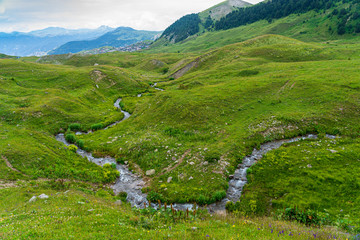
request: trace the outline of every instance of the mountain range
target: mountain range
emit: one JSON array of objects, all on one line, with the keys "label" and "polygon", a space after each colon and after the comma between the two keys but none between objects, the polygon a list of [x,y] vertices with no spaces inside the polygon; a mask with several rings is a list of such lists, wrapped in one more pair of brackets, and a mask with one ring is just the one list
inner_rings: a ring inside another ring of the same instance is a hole
[{"label": "mountain range", "polygon": [[51,27],[26,33],[20,32],[4,33],[0,33],[0,52],[8,55],[21,56],[27,56],[36,55],[34,56],[44,55],[48,52],[67,42],[76,40],[93,39],[103,35],[108,32],[114,30],[114,29],[106,26],[102,26],[96,29],[85,29],[73,30],[55,27]]},{"label": "mountain range", "polygon": [[107,46],[116,47],[123,47],[139,42],[146,40],[155,40],[162,32],[150,31],[141,31],[133,29],[129,27],[120,27],[112,31],[107,33],[95,39],[90,40],[74,41],[68,42],[52,51],[49,52],[49,54],[58,54],[77,53],[83,51]]},{"label": "mountain range", "polygon": [[49,53],[53,54],[76,53],[82,51],[105,46],[122,47],[144,40],[153,40],[161,32],[141,31],[126,27],[120,27],[115,29],[107,26],[102,26],[96,29],[77,29],[77,30],[54,27],[34,31],[26,33],[20,32],[4,33],[0,33],[0,52],[4,54],[16,56],[41,56]]}]

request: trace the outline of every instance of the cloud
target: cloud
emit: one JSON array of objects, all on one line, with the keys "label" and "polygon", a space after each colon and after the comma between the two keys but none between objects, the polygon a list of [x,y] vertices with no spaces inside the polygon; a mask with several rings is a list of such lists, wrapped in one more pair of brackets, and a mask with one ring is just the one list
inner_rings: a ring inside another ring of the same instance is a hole
[{"label": "cloud", "polygon": [[[0,31],[10,31],[14,30],[23,31],[27,31],[52,26],[56,26],[70,28],[94,28],[103,25],[108,25],[113,27],[124,26],[129,26],[136,29],[153,30],[163,30],[176,20],[186,14],[199,12],[221,2],[222,0],[142,0],[30,0],[0,0],[0,14],[7,19],[7,23],[1,20]],[[260,0],[250,0],[254,3]]]}]

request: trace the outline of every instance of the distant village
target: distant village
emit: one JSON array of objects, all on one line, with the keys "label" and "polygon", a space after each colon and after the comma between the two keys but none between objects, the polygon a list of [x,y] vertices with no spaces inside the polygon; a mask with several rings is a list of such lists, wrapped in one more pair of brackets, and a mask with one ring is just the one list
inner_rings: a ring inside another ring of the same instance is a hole
[{"label": "distant village", "polygon": [[95,49],[83,51],[79,53],[81,54],[84,55],[89,55],[107,53],[120,51],[118,52],[133,52],[148,48],[153,42],[154,41],[147,40],[149,41],[144,41],[140,42],[124,47],[115,47],[107,46]]}]

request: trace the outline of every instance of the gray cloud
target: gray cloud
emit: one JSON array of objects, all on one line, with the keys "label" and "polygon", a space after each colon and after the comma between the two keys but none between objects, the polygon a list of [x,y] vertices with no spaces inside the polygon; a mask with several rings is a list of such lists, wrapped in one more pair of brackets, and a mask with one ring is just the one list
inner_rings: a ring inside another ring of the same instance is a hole
[{"label": "gray cloud", "polygon": [[[0,0],[0,31],[28,31],[53,26],[69,28],[95,28],[102,25],[106,25],[114,27],[123,26],[128,26],[136,29],[155,30],[163,30],[177,19],[186,14],[199,12],[221,2],[221,0],[128,0],[30,0]],[[260,0],[250,0],[247,2],[256,3],[262,1]]]}]

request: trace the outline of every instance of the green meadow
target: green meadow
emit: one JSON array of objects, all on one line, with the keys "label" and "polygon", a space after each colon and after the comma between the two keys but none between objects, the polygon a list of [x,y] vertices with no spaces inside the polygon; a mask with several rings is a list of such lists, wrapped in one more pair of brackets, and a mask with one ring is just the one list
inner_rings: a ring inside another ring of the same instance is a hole
[{"label": "green meadow", "polygon": [[[360,211],[359,206],[360,190],[359,157],[360,115],[360,46],[354,41],[321,43],[305,42],[287,37],[269,34],[242,41],[237,39],[205,47],[199,52],[182,53],[178,45],[169,46],[171,53],[157,53],[153,50],[136,53],[111,53],[98,55],[50,56],[38,59],[30,58],[0,60],[0,178],[4,187],[0,190],[1,218],[0,226],[3,239],[21,239],[118,238],[129,235],[134,239],[198,239],[202,238],[221,239],[306,239],[314,234],[322,240],[334,235],[341,239],[351,238],[345,232],[356,234],[359,230]],[[99,128],[93,134],[75,135],[74,143],[97,156],[112,156],[120,163],[127,162],[130,169],[144,177],[149,200],[164,203],[194,203],[205,206],[221,199],[228,188],[229,178],[245,156],[266,142],[310,134],[319,134],[319,140],[307,140],[286,145],[269,153],[248,171],[249,180],[240,203],[233,207],[227,216],[212,216],[202,211],[184,219],[164,210],[132,210],[125,202],[121,206],[113,205],[117,198],[104,188],[116,180],[118,172],[110,167],[101,168],[76,154],[55,139],[55,134],[89,130]],[[293,207],[302,210],[311,210],[327,219],[316,229],[285,220],[280,211]],[[106,130],[100,129],[124,117],[113,105],[117,98],[122,98],[121,107],[132,114],[130,118]],[[41,193],[50,195],[49,199],[28,203],[30,198]],[[189,44],[197,45],[202,37],[217,33],[208,33],[181,45],[181,50]],[[58,190],[59,179],[66,179],[66,189],[71,189],[67,196],[64,189]],[[339,137],[332,140],[325,138],[325,133]],[[145,176],[147,170],[155,170],[155,175]],[[150,87],[156,82],[163,92]]]}]

